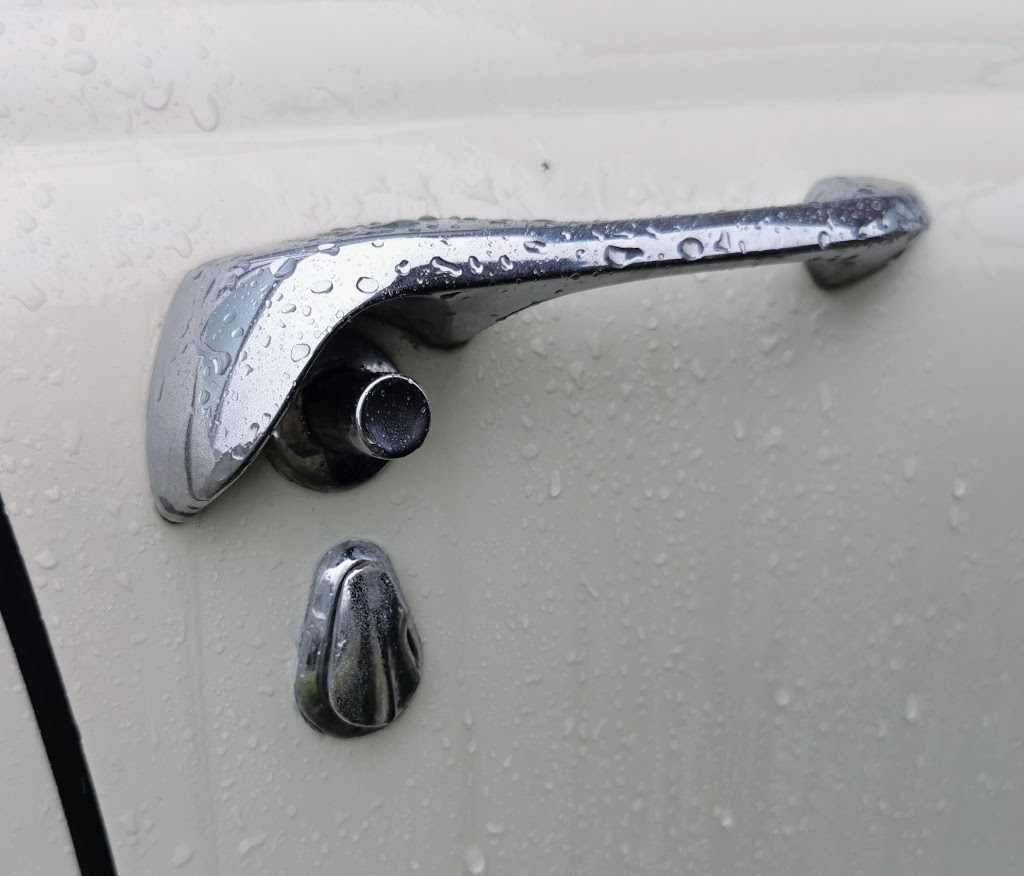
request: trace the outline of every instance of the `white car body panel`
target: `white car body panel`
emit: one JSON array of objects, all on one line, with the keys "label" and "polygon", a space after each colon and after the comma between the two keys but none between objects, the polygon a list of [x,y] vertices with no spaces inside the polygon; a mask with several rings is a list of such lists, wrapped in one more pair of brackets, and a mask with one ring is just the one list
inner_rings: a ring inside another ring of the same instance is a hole
[{"label": "white car body panel", "polygon": [[[1024,365],[1020,253],[1024,243],[1022,7],[862,3],[845,11],[807,3],[691,7],[678,3],[467,2],[130,5],[87,10],[12,7],[0,13],[0,244],[5,259],[0,314],[0,484],[57,653],[121,873],[625,873],[1016,873],[1024,856],[1024,702],[1019,693],[1024,646],[1023,416],[1014,394]],[[816,179],[846,172],[882,176],[918,187],[934,225],[900,261],[857,288],[825,296],[793,265],[592,291],[515,316],[457,351],[426,350],[385,329],[382,342],[432,399],[434,428],[425,446],[353,492],[323,495],[297,489],[261,462],[197,519],[171,527],[153,509],[146,473],[144,403],[162,318],[185,271],[213,258],[336,227],[429,214],[499,218],[612,218],[796,202]],[[348,742],[319,736],[302,723],[292,699],[296,640],[314,567],[329,546],[352,536],[377,540],[392,557],[424,640],[424,679],[408,713],[384,732]]]}]

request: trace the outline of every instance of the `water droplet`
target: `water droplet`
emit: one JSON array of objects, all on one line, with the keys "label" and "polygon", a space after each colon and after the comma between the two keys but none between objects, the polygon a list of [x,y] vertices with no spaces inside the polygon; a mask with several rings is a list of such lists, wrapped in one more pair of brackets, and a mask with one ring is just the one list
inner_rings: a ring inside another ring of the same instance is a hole
[{"label": "water droplet", "polygon": [[772,426],[765,432],[761,442],[764,449],[769,450],[782,447],[784,439],[784,434],[782,428],[778,426]]},{"label": "water droplet", "polygon": [[679,243],[677,250],[681,257],[688,260],[694,260],[700,258],[704,252],[704,246],[697,238],[688,237]]},{"label": "water droplet", "polygon": [[91,53],[81,50],[76,50],[68,53],[65,57],[63,63],[63,69],[69,72],[84,76],[90,74],[96,69],[97,63],[96,59]]},{"label": "water droplet", "polygon": [[295,259],[282,257],[271,262],[268,267],[273,277],[277,279],[282,279],[286,278],[292,274],[296,267],[296,263]]},{"label": "water droplet", "polygon": [[484,269],[482,263],[476,256],[470,256],[468,260],[468,265],[471,271],[475,274],[482,274]]},{"label": "water droplet", "polygon": [[535,254],[540,254],[545,252],[547,248],[547,244],[540,240],[529,240],[524,242],[523,246],[526,251]]},{"label": "water droplet", "polygon": [[395,265],[395,271],[398,275],[403,277],[408,276],[411,270],[410,262],[407,260],[403,260]]},{"label": "water droplet", "polygon": [[533,459],[537,457],[539,453],[538,447],[532,443],[528,443],[521,448],[521,452],[524,458],[529,459]]},{"label": "water droplet", "polygon": [[34,283],[30,282],[28,286],[20,288],[10,295],[29,311],[34,312],[43,306],[47,300],[46,292]]},{"label": "water droplet", "polygon": [[241,840],[238,845],[238,855],[245,856],[253,849],[263,844],[267,838],[267,834],[261,833]]},{"label": "water droplet", "polygon": [[447,260],[440,257],[433,257],[430,263],[433,268],[447,275],[454,277],[462,276],[463,271],[459,266]]},{"label": "water droplet", "polygon": [[781,708],[784,708],[789,705],[792,699],[792,694],[791,690],[785,687],[780,687],[775,692],[774,698],[777,706]]},{"label": "water droplet", "polygon": [[168,104],[173,92],[173,82],[169,81],[167,83],[151,85],[145,88],[142,93],[142,102],[144,107],[156,111],[164,110]]},{"label": "water droplet", "polygon": [[37,553],[34,558],[36,562],[41,568],[49,570],[55,568],[58,564],[58,559],[52,550],[47,547]]},{"label": "water droplet", "polygon": [[956,478],[953,483],[952,494],[955,499],[961,499],[966,495],[967,489],[967,482],[962,478]]},{"label": "water droplet", "polygon": [[824,250],[828,248],[831,244],[831,238],[828,232],[822,231],[817,238],[820,249]]},{"label": "water droplet", "polygon": [[183,232],[175,232],[169,240],[167,246],[179,254],[182,258],[187,258],[191,256],[193,248],[191,240],[188,235]]},{"label": "water droplet", "polygon": [[506,255],[502,255],[499,259],[498,263],[500,268],[505,271],[511,271],[515,265],[510,258]]},{"label": "water droplet", "polygon": [[644,251],[637,247],[623,247],[612,245],[606,247],[604,254],[605,261],[611,266],[619,268],[624,267],[633,262],[644,257]]},{"label": "water droplet", "polygon": [[333,282],[329,280],[318,280],[310,284],[310,291],[314,294],[325,294],[329,293],[333,290],[334,286]]},{"label": "water droplet", "polygon": [[905,480],[909,482],[913,480],[916,474],[918,463],[917,459],[914,457],[906,457],[903,462],[903,475]]},{"label": "water droplet", "polygon": [[549,496],[552,498],[557,498],[560,494],[562,489],[560,471],[556,469],[551,472],[549,483]]},{"label": "water droplet", "polygon": [[232,357],[229,353],[222,351],[211,351],[209,356],[214,374],[219,375],[224,375],[233,362]]},{"label": "water droplet", "polygon": [[194,855],[194,850],[188,843],[180,843],[173,849],[171,860],[172,866],[176,868],[181,868],[191,860]]},{"label": "water droplet", "polygon": [[306,358],[310,354],[311,350],[310,346],[304,343],[294,345],[291,351],[291,357],[294,362],[298,362]]},{"label": "water droplet", "polygon": [[200,101],[198,105],[189,107],[190,113],[197,126],[201,130],[205,132],[211,132],[215,130],[219,122],[219,106],[213,97],[209,95],[204,100]]},{"label": "water droplet", "polygon": [[42,209],[46,209],[52,205],[53,201],[52,186],[45,184],[38,184],[33,191],[33,200],[36,206]]},{"label": "water droplet", "polygon": [[36,218],[30,212],[20,207],[16,212],[16,217],[22,232],[27,234],[37,230],[38,224]]},{"label": "water droplet", "polygon": [[917,696],[912,693],[907,696],[904,708],[904,718],[909,723],[915,723],[919,717],[919,704]]},{"label": "water droplet", "polygon": [[464,855],[464,863],[467,872],[473,876],[478,876],[484,872],[486,867],[486,861],[483,853],[479,846],[474,843],[467,848]]},{"label": "water droplet", "polygon": [[719,812],[719,821],[722,827],[728,830],[734,826],[734,818],[732,812],[726,808],[722,808]]},{"label": "water droplet", "polygon": [[371,294],[376,292],[380,289],[378,282],[372,278],[364,276],[359,278],[356,284],[356,288],[361,292],[365,294]]}]

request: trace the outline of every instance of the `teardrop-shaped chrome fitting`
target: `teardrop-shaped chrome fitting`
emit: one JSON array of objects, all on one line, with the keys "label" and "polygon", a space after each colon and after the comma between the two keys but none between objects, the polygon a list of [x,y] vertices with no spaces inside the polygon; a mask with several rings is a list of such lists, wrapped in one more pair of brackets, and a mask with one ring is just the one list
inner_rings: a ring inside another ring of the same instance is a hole
[{"label": "teardrop-shaped chrome fitting", "polygon": [[363,736],[388,726],[406,709],[420,682],[421,644],[416,627],[389,559],[383,549],[368,540],[350,540],[327,551],[315,574],[299,648],[299,663],[295,684],[296,702],[304,718],[314,728],[335,737]]}]

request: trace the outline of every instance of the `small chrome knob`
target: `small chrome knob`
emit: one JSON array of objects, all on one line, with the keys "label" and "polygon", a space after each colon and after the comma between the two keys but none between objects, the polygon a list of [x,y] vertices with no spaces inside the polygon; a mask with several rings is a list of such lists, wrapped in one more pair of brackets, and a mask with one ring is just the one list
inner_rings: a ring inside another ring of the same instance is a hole
[{"label": "small chrome knob", "polygon": [[322,376],[308,387],[304,394],[304,413],[311,435],[327,449],[339,453],[357,453],[385,461],[405,457],[420,447],[426,439],[430,424],[430,407],[425,393],[415,381],[399,373],[383,374],[362,371],[338,370]]},{"label": "small chrome knob", "polygon": [[297,484],[325,492],[358,484],[380,471],[390,461],[407,456],[424,444],[431,422],[430,404],[422,388],[413,380],[400,373],[382,351],[361,336],[343,332],[331,339],[273,432],[267,446],[268,457],[277,470]]}]

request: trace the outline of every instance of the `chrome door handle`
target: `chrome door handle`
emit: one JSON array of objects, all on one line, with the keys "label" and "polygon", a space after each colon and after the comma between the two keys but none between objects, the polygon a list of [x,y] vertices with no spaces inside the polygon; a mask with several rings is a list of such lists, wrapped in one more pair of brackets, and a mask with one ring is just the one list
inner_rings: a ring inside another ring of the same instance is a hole
[{"label": "chrome door handle", "polygon": [[[525,222],[425,219],[339,230],[263,252],[215,260],[189,273],[178,289],[163,328],[150,388],[147,447],[151,486],[161,514],[178,522],[202,510],[240,475],[276,431],[280,441],[290,402],[314,377],[328,378],[321,364],[337,357],[359,386],[339,414],[338,447],[313,448],[308,434],[298,439],[299,455],[317,459],[320,474],[311,481],[291,470],[294,479],[322,488],[331,487],[330,478],[316,483],[337,453],[361,454],[378,465],[419,445],[430,417],[416,386],[370,352],[353,362],[338,331],[364,312],[413,332],[430,345],[454,346],[524,308],[575,291],[647,277],[794,261],[805,262],[815,282],[826,289],[844,285],[873,273],[902,251],[929,224],[919,197],[906,186],[880,180],[836,178],[814,185],[806,202],[791,206],[614,222]],[[423,431],[412,438],[370,448],[367,444],[401,431],[409,421]],[[291,423],[301,431],[316,405],[310,401]],[[275,464],[290,471],[277,452]]]}]

